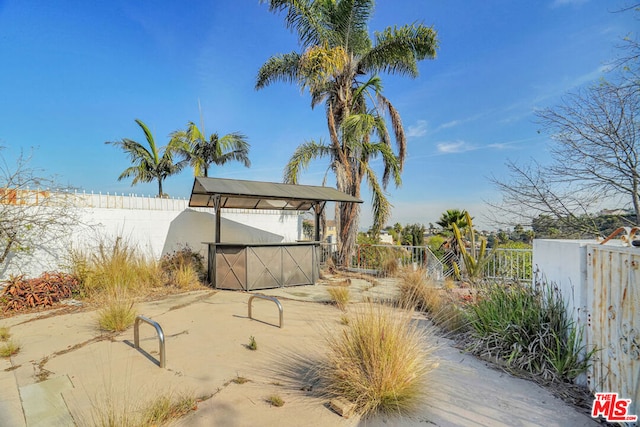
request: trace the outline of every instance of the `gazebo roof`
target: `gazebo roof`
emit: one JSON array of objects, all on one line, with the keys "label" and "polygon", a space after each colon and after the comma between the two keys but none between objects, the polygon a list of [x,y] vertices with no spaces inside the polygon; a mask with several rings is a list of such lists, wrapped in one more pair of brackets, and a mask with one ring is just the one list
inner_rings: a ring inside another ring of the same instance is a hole
[{"label": "gazebo roof", "polygon": [[196,177],[194,183],[189,203],[189,207],[215,207],[214,199],[220,197],[220,208],[260,209],[269,210],[287,210],[306,211],[317,205],[328,201],[335,202],[341,202],[362,203],[362,200],[330,187],[288,184],[256,181],[238,180],[203,177]]}]

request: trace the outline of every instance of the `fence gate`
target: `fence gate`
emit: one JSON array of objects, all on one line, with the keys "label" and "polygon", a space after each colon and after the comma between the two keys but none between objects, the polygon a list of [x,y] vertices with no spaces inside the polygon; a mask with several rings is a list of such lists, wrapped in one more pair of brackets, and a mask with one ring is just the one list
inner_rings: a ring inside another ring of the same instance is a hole
[{"label": "fence gate", "polygon": [[628,414],[640,414],[640,248],[628,247],[616,247],[601,245],[589,245],[587,249],[587,306],[589,311],[587,317],[586,341],[589,349],[596,347],[601,350],[596,353],[594,361],[587,374],[589,388],[594,392],[618,392],[621,398],[632,399]]}]

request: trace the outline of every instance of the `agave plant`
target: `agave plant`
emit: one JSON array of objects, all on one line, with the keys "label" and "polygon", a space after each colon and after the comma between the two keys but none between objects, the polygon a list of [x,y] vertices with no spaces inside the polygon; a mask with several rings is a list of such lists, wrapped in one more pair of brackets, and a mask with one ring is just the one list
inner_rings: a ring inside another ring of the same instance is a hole
[{"label": "agave plant", "polygon": [[[464,235],[455,222],[451,224],[453,229],[454,237],[458,245],[460,257],[463,260],[465,276],[471,279],[477,279],[482,277],[484,271],[484,267],[490,259],[486,249],[487,241],[483,236],[476,240],[476,234],[473,228],[472,219],[468,212],[465,212],[465,221],[467,225],[464,229]],[[460,267],[457,262],[454,262],[454,273],[459,280],[462,276]],[[467,241],[469,244],[469,250],[466,246]],[[479,249],[477,247],[479,242]]]}]

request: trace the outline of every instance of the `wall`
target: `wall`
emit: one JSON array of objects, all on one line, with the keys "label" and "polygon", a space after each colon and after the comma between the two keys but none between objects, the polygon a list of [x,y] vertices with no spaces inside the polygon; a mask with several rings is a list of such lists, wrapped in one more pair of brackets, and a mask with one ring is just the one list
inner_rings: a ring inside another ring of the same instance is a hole
[{"label": "wall", "polygon": [[[119,236],[136,246],[144,253],[155,258],[188,244],[192,248],[205,254],[206,246],[201,243],[215,240],[215,217],[212,210],[202,208],[192,209],[187,207],[188,200],[160,199],[126,196],[82,195],[78,200],[75,210],[79,219],[78,223],[65,238],[49,241],[27,253],[13,254],[8,265],[0,266],[0,280],[6,279],[11,275],[24,274],[30,277],[35,277],[46,271],[64,268],[68,263],[70,249],[91,249],[101,242],[110,241]],[[221,219],[221,240],[225,242],[292,242],[298,240],[302,232],[301,222],[302,215],[296,212],[235,210],[224,210]]]}]

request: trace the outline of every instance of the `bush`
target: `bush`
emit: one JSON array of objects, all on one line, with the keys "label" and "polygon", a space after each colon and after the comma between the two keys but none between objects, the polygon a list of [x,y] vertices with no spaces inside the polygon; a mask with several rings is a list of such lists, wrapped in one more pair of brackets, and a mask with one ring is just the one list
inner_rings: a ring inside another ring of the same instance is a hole
[{"label": "bush", "polygon": [[341,397],[355,403],[357,410],[365,415],[378,412],[387,413],[408,413],[420,407],[423,403],[426,382],[429,372],[433,366],[428,360],[433,348],[425,340],[424,330],[411,321],[411,312],[373,304],[369,304],[355,310],[343,332],[327,336],[328,350],[327,360],[320,368],[320,375],[325,383],[326,392],[333,397]]},{"label": "bush", "polygon": [[581,345],[582,333],[568,316],[558,289],[544,284],[533,287],[515,283],[510,285],[490,284],[481,289],[479,297],[469,305],[469,319],[473,334],[471,350],[478,354],[499,358],[510,366],[551,380],[570,381],[587,369],[595,351],[586,352],[584,357],[580,356],[584,349]]},{"label": "bush", "polygon": [[[206,281],[207,272],[203,256],[199,253],[193,251],[188,245],[171,253],[164,255],[160,261],[160,268],[170,276],[178,287],[184,288],[186,283],[191,285]],[[185,282],[185,278],[189,279]]]},{"label": "bush", "polygon": [[133,295],[146,293],[151,289],[161,287],[166,283],[158,263],[143,256],[132,246],[119,236],[111,243],[103,241],[99,243],[96,249],[90,254],[78,252],[71,252],[71,268],[75,276],[79,279],[82,296],[91,298],[106,294],[112,294],[122,291]]},{"label": "bush", "polygon": [[98,312],[98,324],[101,330],[115,332],[120,332],[125,330],[133,324],[136,317],[136,313],[132,299],[122,292],[118,292],[109,296],[104,302],[103,306]]}]

